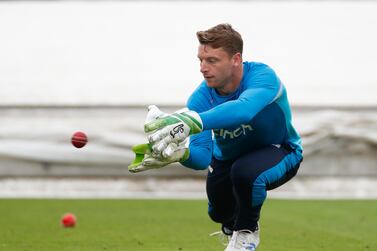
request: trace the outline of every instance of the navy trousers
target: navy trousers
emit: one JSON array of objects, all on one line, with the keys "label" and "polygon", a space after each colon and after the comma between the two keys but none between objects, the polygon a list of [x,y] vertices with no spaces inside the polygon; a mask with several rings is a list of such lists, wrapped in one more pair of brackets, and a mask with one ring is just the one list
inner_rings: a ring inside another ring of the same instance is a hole
[{"label": "navy trousers", "polygon": [[232,230],[238,230],[247,229],[254,231],[257,227],[257,223],[260,217],[260,212],[267,195],[267,191],[280,186],[295,176],[302,160],[301,152],[294,151],[288,146],[278,146],[272,145],[246,154],[234,160],[221,161],[213,158],[207,177],[206,189],[208,198],[208,212],[211,219],[216,222],[220,223],[225,227]]}]

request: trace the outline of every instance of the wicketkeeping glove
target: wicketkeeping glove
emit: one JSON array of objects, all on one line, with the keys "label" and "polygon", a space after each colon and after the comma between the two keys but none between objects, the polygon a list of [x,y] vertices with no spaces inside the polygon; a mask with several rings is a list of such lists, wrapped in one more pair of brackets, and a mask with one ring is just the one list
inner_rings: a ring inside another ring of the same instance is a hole
[{"label": "wicketkeeping glove", "polygon": [[[187,138],[179,143],[172,142],[165,146],[161,151],[157,153],[152,150],[152,145],[147,143],[143,144],[135,145],[132,149],[135,154],[135,158],[133,162],[128,166],[128,170],[134,173],[152,169],[160,168],[172,163],[186,160],[189,156],[189,151],[188,147],[189,143],[189,138]],[[149,112],[148,112],[145,124],[151,123],[151,122],[161,118],[169,116],[169,114],[161,112],[154,104],[148,107]]]},{"label": "wicketkeeping glove", "polygon": [[[190,135],[194,134],[199,133],[203,130],[202,122],[199,114],[194,111],[189,110],[185,108],[174,113],[170,115],[166,114],[159,116],[155,119],[150,121],[147,120],[144,126],[144,130],[147,134],[148,140],[152,147],[152,151],[156,154],[161,154],[172,143],[178,145],[187,139]],[[152,113],[158,114],[159,109],[155,106],[150,106],[150,110],[156,110]]]},{"label": "wicketkeeping glove", "polygon": [[163,167],[171,163],[176,162],[182,161],[186,160],[189,156],[188,143],[188,139],[178,145],[174,143],[169,144],[165,150],[164,150],[160,156],[156,156],[152,151],[150,144],[143,144],[135,145],[132,149],[135,154],[135,158],[133,162],[128,166],[128,170],[133,173],[135,173],[151,169],[155,169]]}]

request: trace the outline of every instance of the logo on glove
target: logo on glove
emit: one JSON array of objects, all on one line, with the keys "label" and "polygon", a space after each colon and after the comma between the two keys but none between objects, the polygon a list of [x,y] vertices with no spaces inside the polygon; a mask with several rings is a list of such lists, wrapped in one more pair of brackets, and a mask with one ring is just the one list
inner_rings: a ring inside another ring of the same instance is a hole
[{"label": "logo on glove", "polygon": [[184,127],[183,129],[184,125],[182,124],[180,124],[176,126],[170,131],[170,135],[174,138],[176,134],[181,133],[185,132],[184,131]]}]

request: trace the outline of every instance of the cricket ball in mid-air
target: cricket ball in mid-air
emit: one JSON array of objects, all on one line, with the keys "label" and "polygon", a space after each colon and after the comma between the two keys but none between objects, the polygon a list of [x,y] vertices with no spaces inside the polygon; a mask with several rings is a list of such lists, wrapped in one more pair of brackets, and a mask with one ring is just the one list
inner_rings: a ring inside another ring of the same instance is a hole
[{"label": "cricket ball in mid-air", "polygon": [[87,144],[88,140],[87,136],[84,132],[78,131],[72,135],[71,141],[72,145],[76,147],[77,148],[81,148],[85,146]]},{"label": "cricket ball in mid-air", "polygon": [[71,213],[68,213],[64,215],[63,216],[61,219],[61,223],[64,227],[68,228],[69,227],[75,227],[76,223],[76,219],[75,215]]}]

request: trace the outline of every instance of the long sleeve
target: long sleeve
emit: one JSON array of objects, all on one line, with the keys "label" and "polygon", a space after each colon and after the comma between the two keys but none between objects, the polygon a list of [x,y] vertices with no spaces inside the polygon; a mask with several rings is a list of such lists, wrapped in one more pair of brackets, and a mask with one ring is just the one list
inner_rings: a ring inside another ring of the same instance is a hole
[{"label": "long sleeve", "polygon": [[180,163],[185,166],[197,170],[201,170],[206,169],[209,165],[211,161],[213,148],[212,135],[210,130],[194,135],[190,136],[190,144],[189,148],[190,152],[189,158],[184,162]]},{"label": "long sleeve", "polygon": [[199,113],[203,123],[204,130],[234,127],[238,125],[247,123],[260,111],[278,97],[281,91],[281,83],[271,68],[267,67],[265,70],[252,78],[244,80],[245,89],[241,94],[238,99],[229,101],[219,105],[209,110]]},{"label": "long sleeve", "polygon": [[[190,143],[189,147],[190,153],[189,158],[181,164],[192,169],[199,170],[206,169],[209,165],[212,159],[213,147],[212,130],[204,130],[203,132],[190,136]],[[208,91],[202,84],[193,94],[189,99],[187,103],[187,107],[191,110],[198,112],[206,111],[211,108],[208,96]]]}]

